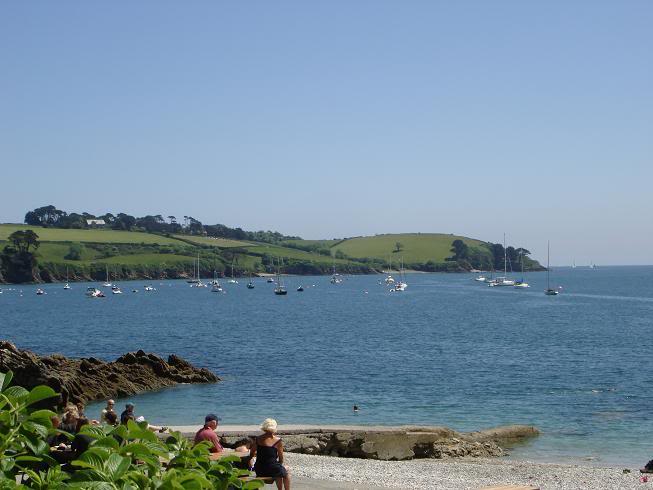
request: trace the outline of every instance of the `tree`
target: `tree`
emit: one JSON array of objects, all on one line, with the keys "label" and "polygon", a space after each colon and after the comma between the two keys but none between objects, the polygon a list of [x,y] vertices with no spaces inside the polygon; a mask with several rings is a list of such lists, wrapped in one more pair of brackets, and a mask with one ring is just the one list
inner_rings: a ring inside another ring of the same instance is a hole
[{"label": "tree", "polygon": [[25,223],[34,226],[54,226],[58,224],[59,220],[65,217],[67,213],[58,209],[53,205],[48,205],[32,210],[25,215]]},{"label": "tree", "polygon": [[459,239],[457,239],[452,242],[452,248],[449,250],[454,253],[453,258],[454,262],[455,261],[467,260],[469,253],[469,246]]},{"label": "tree", "polygon": [[37,272],[37,261],[35,255],[29,251],[32,247],[34,251],[39,247],[38,236],[31,230],[20,230],[11,234],[8,238],[10,244],[5,246],[0,256],[0,266],[2,270],[2,274],[7,281],[13,283],[31,282]]},{"label": "tree", "polygon": [[393,252],[398,252],[402,251],[404,247],[402,243],[400,242],[396,242],[395,244],[395,248]]},{"label": "tree", "polygon": [[38,241],[38,235],[31,230],[20,230],[11,234],[8,239],[14,246],[18,252],[25,253],[29,252],[30,247],[34,247],[35,251],[39,247],[40,243]]},{"label": "tree", "polygon": [[68,253],[64,257],[64,259],[71,260],[77,260],[75,261],[81,260],[84,247],[79,243],[72,243],[69,247]]}]

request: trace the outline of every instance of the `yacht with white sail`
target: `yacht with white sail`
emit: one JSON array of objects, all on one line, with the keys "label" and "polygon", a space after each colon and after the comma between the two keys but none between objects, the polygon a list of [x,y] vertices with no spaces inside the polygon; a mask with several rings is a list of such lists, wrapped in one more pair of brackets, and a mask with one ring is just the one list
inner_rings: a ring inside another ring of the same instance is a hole
[{"label": "yacht with white sail", "polygon": [[528,283],[524,281],[524,276],[523,278],[524,270],[523,249],[520,249],[521,274],[522,274],[521,278],[520,280],[515,282],[514,287],[514,288],[519,289],[523,289],[531,287]]}]

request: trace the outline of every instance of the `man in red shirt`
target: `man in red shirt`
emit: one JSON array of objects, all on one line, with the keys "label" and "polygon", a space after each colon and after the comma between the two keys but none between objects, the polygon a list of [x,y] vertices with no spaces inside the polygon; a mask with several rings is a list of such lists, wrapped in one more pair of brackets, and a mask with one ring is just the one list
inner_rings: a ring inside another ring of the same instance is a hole
[{"label": "man in red shirt", "polygon": [[196,433],[194,441],[197,444],[203,441],[208,441],[213,445],[210,449],[211,453],[223,453],[223,448],[215,431],[218,425],[220,418],[213,414],[208,414],[205,418],[204,426]]}]

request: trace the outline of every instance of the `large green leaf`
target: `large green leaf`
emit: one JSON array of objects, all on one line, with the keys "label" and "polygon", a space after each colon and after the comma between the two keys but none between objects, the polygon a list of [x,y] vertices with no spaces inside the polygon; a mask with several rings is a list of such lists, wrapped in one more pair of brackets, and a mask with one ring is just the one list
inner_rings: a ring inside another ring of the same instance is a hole
[{"label": "large green leaf", "polygon": [[97,470],[98,471],[103,471],[105,461],[107,461],[109,457],[109,452],[100,448],[92,447],[80,455],[78,459],[72,462],[73,465]]},{"label": "large green leaf", "polygon": [[93,447],[104,447],[104,448],[117,450],[119,449],[119,445],[117,441],[114,437],[110,436],[106,436],[98,439],[93,443]]},{"label": "large green leaf", "polygon": [[56,397],[57,393],[53,389],[49,387],[44,385],[40,385],[32,389],[29,393],[29,395],[26,401],[28,406],[38,402],[45,399]]},{"label": "large green leaf", "polygon": [[115,482],[119,480],[129,468],[131,462],[129,458],[125,458],[116,453],[112,453],[109,457],[105,464],[105,470],[107,474],[111,477],[111,480]]},{"label": "large green leaf", "polygon": [[39,423],[34,422],[27,420],[22,423],[22,427],[32,433],[43,439],[47,439],[49,428]]},{"label": "large green leaf", "polygon": [[11,371],[6,372],[8,373],[4,373],[0,372],[0,392],[7,388],[11,382],[11,381],[13,377],[13,372]]},{"label": "large green leaf", "polygon": [[47,421],[51,426],[51,418],[57,415],[56,413],[50,410],[38,410],[33,412],[29,415],[28,419],[34,421],[38,421],[44,425],[48,425]]},{"label": "large green leaf", "polygon": [[9,400],[13,400],[13,402],[21,402],[25,400],[29,396],[29,392],[25,388],[18,386],[10,386],[3,391],[3,393]]},{"label": "large green leaf", "polygon": [[251,480],[244,483],[242,488],[244,489],[242,490],[253,490],[264,487],[265,483],[261,480]]}]

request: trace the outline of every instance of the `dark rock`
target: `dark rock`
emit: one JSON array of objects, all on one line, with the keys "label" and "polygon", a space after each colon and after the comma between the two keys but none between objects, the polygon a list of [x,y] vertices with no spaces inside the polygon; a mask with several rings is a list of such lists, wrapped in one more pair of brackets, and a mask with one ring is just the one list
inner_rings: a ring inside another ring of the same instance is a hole
[{"label": "dark rock", "polygon": [[50,386],[60,395],[57,405],[95,400],[129,396],[137,393],[169,387],[181,383],[214,383],[221,380],[207,369],[194,367],[186,361],[176,356],[169,356],[175,360],[172,364],[155,355],[140,351],[127,353],[113,362],[104,362],[95,358],[70,359],[58,354],[41,357],[29,351],[17,349],[11,342],[0,341],[0,372],[14,371],[14,383],[29,389],[42,384]]}]

